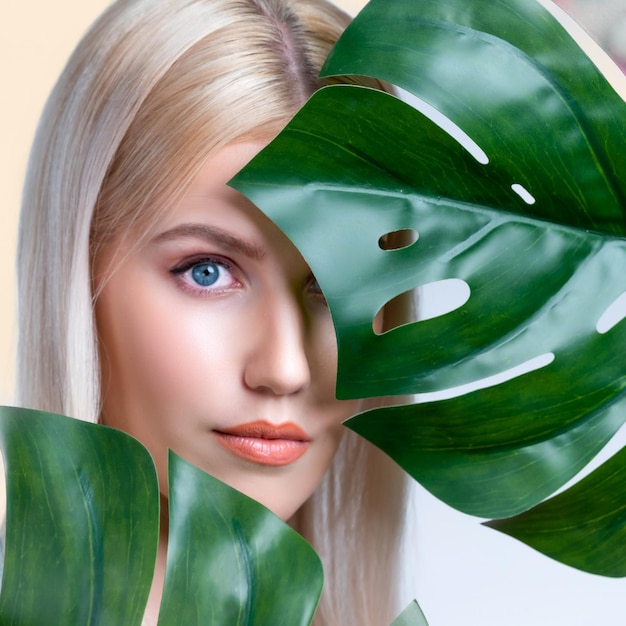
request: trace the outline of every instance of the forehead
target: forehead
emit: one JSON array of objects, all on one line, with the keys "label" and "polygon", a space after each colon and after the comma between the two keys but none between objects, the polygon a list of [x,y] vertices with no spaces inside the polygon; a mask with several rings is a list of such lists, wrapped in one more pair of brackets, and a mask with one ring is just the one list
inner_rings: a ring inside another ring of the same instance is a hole
[{"label": "forehead", "polygon": [[205,250],[212,249],[219,253],[245,256],[250,260],[261,262],[284,273],[298,275],[311,272],[297,249],[278,227],[247,198],[226,183],[266,145],[266,141],[249,141],[232,144],[223,148],[206,160],[184,191],[181,198],[165,209],[158,219],[154,220],[148,229],[127,229],[123,237],[119,238],[104,250],[106,263],[100,263],[100,272],[104,266],[105,274],[114,266],[146,248],[153,249],[166,245],[172,252],[176,249],[184,250],[194,246]]},{"label": "forehead", "polygon": [[241,169],[265,146],[266,142],[249,141],[228,145],[217,152],[206,160],[190,183],[179,201],[169,208],[158,222],[156,232],[162,232],[175,228],[178,235],[206,235],[206,229],[198,228],[207,218],[226,222],[234,234],[254,236],[260,224],[271,223],[251,201],[227,184],[234,175]]},{"label": "forehead", "polygon": [[271,140],[267,138],[262,140],[243,141],[226,145],[212,154],[187,174],[174,164],[169,172],[164,168],[158,180],[154,181],[149,191],[143,187],[134,197],[132,181],[129,182],[130,197],[115,199],[114,206],[104,209],[104,220],[95,219],[92,225],[92,258],[94,262],[104,255],[111,257],[112,249],[123,249],[126,253],[139,249],[158,233],[180,219],[181,213],[186,212],[191,216],[195,209],[199,217],[211,207],[216,211],[220,206],[243,204],[240,195],[226,184],[255,155]]}]

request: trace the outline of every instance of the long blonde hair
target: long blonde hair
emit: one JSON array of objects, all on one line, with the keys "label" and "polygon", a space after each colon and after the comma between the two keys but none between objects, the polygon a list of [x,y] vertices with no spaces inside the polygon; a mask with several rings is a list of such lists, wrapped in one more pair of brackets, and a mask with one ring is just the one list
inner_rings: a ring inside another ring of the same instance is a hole
[{"label": "long blonde hair", "polygon": [[[324,0],[119,0],[102,15],[79,45],[51,95],[42,116],[29,163],[21,217],[18,254],[19,319],[17,398],[21,405],[97,422],[100,410],[100,378],[91,273],[93,259],[110,237],[129,230],[147,235],[160,216],[179,199],[203,162],[226,144],[244,138],[267,137],[278,131],[320,84],[317,75],[325,57],[347,23],[347,16]],[[296,526],[317,548],[325,564],[327,583],[315,624],[329,626],[386,624],[394,617],[404,498],[403,472],[379,452],[349,433],[321,487],[297,515]]]}]

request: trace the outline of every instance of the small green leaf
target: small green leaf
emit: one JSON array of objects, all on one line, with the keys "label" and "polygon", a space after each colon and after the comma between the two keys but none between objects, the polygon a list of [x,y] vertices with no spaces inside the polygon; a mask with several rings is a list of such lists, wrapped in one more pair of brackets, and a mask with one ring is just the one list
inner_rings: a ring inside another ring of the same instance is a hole
[{"label": "small green leaf", "polygon": [[516,538],[548,556],[581,570],[610,577],[626,577],[626,482],[623,477],[626,464],[626,448],[623,448],[594,472],[564,492],[540,504],[530,511],[508,519],[489,521],[486,525]]},{"label": "small green leaf", "polygon": [[168,555],[165,586],[159,621],[160,626],[178,625],[191,626],[250,626],[258,624],[287,624],[294,626],[310,624],[318,602],[323,582],[322,566],[318,556],[307,542],[265,507],[171,453],[169,482],[170,516]]},{"label": "small green leaf", "polygon": [[395,619],[391,626],[428,626],[428,622],[415,599],[402,613],[402,614]]},{"label": "small green leaf", "polygon": [[0,438],[7,476],[7,510],[5,556],[0,603],[0,623],[15,626],[48,626],[52,624],[78,624],[92,626],[140,625],[151,584],[157,547],[159,498],[155,468],[150,455],[140,443],[120,431],[58,415],[0,406]]}]

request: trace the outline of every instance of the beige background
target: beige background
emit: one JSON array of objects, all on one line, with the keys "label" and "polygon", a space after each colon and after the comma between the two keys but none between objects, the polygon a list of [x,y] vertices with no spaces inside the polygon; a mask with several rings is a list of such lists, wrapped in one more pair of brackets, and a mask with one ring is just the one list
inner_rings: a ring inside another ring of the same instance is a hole
[{"label": "beige background", "polygon": [[[14,379],[13,366],[16,329],[14,263],[16,233],[21,190],[29,148],[44,101],[63,65],[82,34],[97,15],[109,4],[111,0],[0,0],[0,75],[1,79],[0,106],[0,189],[2,200],[0,215],[0,404],[11,404]],[[365,4],[365,0],[340,0],[335,2],[353,14]],[[45,280],[45,268],[41,268],[41,273],[36,279]]]}]

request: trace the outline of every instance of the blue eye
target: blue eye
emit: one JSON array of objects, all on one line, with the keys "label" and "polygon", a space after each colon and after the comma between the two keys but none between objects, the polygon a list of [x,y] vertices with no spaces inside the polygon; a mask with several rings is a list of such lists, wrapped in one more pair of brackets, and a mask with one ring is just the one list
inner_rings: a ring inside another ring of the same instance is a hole
[{"label": "blue eye", "polygon": [[220,277],[220,268],[218,264],[205,262],[194,265],[191,269],[191,277],[199,286],[206,287],[210,286],[216,283]]},{"label": "blue eye", "polygon": [[179,265],[168,270],[176,279],[177,284],[184,290],[194,295],[207,296],[217,296],[241,288],[242,284],[237,279],[238,267],[228,260],[223,258],[207,256],[203,258],[194,258],[182,261]]}]

